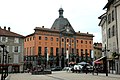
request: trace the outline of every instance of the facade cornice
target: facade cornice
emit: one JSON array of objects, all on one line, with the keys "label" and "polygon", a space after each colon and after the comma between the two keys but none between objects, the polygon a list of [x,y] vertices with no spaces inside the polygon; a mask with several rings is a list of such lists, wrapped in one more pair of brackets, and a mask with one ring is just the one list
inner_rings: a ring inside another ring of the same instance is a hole
[{"label": "facade cornice", "polygon": [[114,7],[116,7],[120,5],[120,1],[118,1],[114,3]]}]

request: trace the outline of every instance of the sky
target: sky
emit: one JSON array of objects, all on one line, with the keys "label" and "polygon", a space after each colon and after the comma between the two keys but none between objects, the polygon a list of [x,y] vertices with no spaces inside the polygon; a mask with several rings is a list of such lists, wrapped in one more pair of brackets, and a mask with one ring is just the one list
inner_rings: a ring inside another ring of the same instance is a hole
[{"label": "sky", "polygon": [[0,25],[3,29],[5,25],[7,28],[10,27],[12,32],[14,32],[20,34],[24,36],[28,35],[34,32],[34,28],[36,27],[40,27],[44,26],[46,28],[51,28],[52,25],[56,18],[60,17],[59,16],[58,10],[62,7],[64,11],[63,16],[68,19],[72,26],[76,32],[81,31],[79,32],[85,33],[89,32],[89,33],[94,35],[95,36],[93,39],[94,42],[102,42],[101,27],[99,26],[98,25],[100,21],[98,18],[98,17],[104,13],[105,13],[105,9],[104,11],[103,8],[106,4],[108,0],[0,0]]}]

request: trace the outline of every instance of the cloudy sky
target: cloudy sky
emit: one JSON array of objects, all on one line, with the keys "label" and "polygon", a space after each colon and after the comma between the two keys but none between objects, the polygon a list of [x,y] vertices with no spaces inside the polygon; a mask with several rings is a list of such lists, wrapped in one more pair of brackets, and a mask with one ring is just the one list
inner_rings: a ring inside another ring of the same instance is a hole
[{"label": "cloudy sky", "polygon": [[64,14],[63,12],[64,17],[68,19],[72,26],[75,30],[77,32],[79,31],[85,33],[89,32],[95,36],[94,38],[94,42],[101,42],[101,28],[99,25],[98,27],[99,21],[98,17],[104,13],[105,11],[106,10],[102,10],[105,5],[106,4],[108,0],[0,0],[0,25],[3,29],[5,27],[3,26],[10,27],[11,27],[11,31],[18,33],[25,36],[30,34],[34,32],[34,28],[37,27],[45,26],[47,28],[51,28],[52,25],[56,18],[58,18],[59,14],[58,11],[61,6],[64,10]]}]

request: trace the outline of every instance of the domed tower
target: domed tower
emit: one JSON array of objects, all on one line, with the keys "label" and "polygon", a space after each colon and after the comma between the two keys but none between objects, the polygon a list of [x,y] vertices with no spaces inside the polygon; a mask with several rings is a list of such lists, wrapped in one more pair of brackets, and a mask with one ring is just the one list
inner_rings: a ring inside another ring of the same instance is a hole
[{"label": "domed tower", "polygon": [[[59,16],[54,22],[51,28],[52,29],[53,29],[61,31],[65,29],[67,29],[65,30],[70,32],[68,33],[75,33],[75,32],[67,18],[64,18],[63,14],[64,10],[61,8],[57,11],[59,12]],[[68,31],[68,29],[69,29],[69,30]]]}]

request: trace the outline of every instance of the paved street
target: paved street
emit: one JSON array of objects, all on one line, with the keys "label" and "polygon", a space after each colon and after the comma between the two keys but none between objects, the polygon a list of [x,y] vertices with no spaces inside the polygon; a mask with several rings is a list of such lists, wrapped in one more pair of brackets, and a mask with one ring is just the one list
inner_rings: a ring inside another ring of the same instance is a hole
[{"label": "paved street", "polygon": [[106,77],[105,74],[99,74],[98,77],[95,73],[95,75],[90,74],[92,73],[87,74],[83,73],[74,73],[62,71],[58,72],[53,72],[52,74],[42,75],[32,75],[29,73],[22,73],[14,74],[10,74],[11,78],[10,76],[10,80],[120,80],[120,75],[108,74],[110,75]]}]

